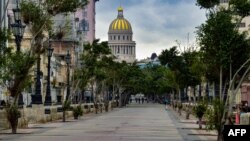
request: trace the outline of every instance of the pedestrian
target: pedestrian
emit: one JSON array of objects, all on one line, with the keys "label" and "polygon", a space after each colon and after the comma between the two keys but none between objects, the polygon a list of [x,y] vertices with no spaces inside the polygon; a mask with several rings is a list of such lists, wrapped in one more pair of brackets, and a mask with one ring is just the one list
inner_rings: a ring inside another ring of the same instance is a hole
[{"label": "pedestrian", "polygon": [[144,98],[142,96],[142,105],[144,102]]},{"label": "pedestrian", "polygon": [[140,105],[140,98],[138,98],[139,103]]},{"label": "pedestrian", "polygon": [[136,104],[137,102],[137,100],[139,99],[135,98]]}]

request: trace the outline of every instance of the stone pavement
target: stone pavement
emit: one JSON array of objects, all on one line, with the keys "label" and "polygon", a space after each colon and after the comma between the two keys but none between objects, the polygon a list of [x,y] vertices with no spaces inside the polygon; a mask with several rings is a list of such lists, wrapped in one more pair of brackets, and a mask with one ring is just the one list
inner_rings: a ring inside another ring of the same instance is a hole
[{"label": "stone pavement", "polygon": [[117,109],[111,112],[95,115],[86,115],[78,121],[70,120],[65,123],[58,121],[53,123],[32,125],[29,129],[18,129],[19,134],[13,135],[7,133],[11,131],[4,130],[0,131],[0,140],[7,141],[203,141],[207,140],[210,141],[215,140],[215,136],[204,136],[206,135],[199,136],[200,132],[197,132],[198,125],[192,123],[184,122],[180,119],[174,111],[170,110],[165,110],[165,107],[163,105],[155,104],[131,104],[125,108]]}]

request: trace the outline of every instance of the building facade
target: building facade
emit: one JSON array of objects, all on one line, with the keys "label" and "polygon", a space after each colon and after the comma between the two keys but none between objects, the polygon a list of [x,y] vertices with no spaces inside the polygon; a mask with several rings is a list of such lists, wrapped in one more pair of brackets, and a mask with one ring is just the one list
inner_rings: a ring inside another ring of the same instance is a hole
[{"label": "building facade", "polygon": [[124,18],[123,12],[123,8],[119,6],[118,11],[118,15],[116,19],[112,21],[109,27],[108,36],[108,43],[113,55],[116,56],[117,59],[116,60],[120,62],[122,61],[126,61],[128,63],[132,63],[135,61],[136,57],[136,44],[134,40],[133,42],[133,34],[132,27],[128,20]]},{"label": "building facade", "polygon": [[[244,32],[242,31],[247,31],[249,34],[248,34],[250,38],[250,17],[250,16],[246,16],[248,17],[245,17],[239,25],[239,31]],[[228,7],[228,4],[230,0],[220,0],[220,6],[227,7]]]},{"label": "building facade", "polygon": [[79,22],[78,29],[77,27],[78,33],[81,32],[82,32],[82,36],[80,37],[86,42],[90,42],[91,44],[95,38],[95,25],[96,21],[95,20],[96,10],[95,5],[98,0],[89,0],[89,1],[88,5],[81,9],[78,9],[75,15],[77,22]]},{"label": "building facade", "polygon": [[[71,60],[70,71],[72,77],[73,73],[73,69],[77,66],[78,57],[83,50],[83,44],[87,42],[92,42],[95,38],[95,3],[99,0],[89,0],[89,4],[87,6],[80,8],[74,13],[60,14],[53,17],[53,29],[55,33],[61,32],[60,30],[64,32],[64,36],[60,39],[52,39],[51,44],[54,49],[51,59],[50,77],[51,89],[51,96],[53,104],[58,102],[58,96],[64,99],[66,95],[67,79],[67,66],[65,60],[66,55],[69,50],[71,56]],[[13,14],[12,9],[16,7],[16,0],[11,0],[7,3],[8,0],[0,0],[0,13],[1,19],[4,19],[3,24],[0,25],[9,28],[9,23],[13,23]],[[48,62],[47,51],[39,57],[41,58],[40,65],[40,71],[41,93],[44,101],[46,93],[48,68],[47,69]],[[23,96],[23,100],[26,105],[30,105],[32,101],[30,97],[36,93],[36,76],[37,68],[36,63],[32,69],[33,82],[31,88],[22,92]],[[21,50],[24,51],[31,48],[30,41],[32,38],[27,26],[22,41]],[[0,100],[4,100],[8,99],[8,95],[6,93],[7,89],[0,86]],[[8,47],[15,47],[15,44],[11,38]],[[71,88],[71,94],[75,95],[78,93]],[[75,79],[71,77],[70,83]],[[7,5],[7,9],[5,8]]]}]

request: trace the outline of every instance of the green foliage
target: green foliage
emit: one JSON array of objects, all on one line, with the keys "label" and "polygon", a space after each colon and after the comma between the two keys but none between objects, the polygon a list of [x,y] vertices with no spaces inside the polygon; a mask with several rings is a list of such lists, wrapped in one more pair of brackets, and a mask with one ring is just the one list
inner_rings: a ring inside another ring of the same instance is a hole
[{"label": "green foliage", "polygon": [[[0,57],[0,68],[1,70],[5,68],[6,61],[6,57],[5,54],[8,53],[8,55],[11,51],[11,50],[10,48],[6,48],[6,41],[10,38],[10,34],[9,30],[4,29],[0,29],[0,54],[1,52]],[[1,75],[2,75],[0,71],[0,78],[1,80]]]},{"label": "green foliage", "polygon": [[235,27],[237,27],[237,24],[232,22],[232,16],[229,10],[222,10],[216,13],[210,13],[206,22],[206,23],[201,25],[198,29],[197,36],[198,34],[198,40],[201,47],[202,58],[201,58],[206,65],[207,71],[206,77],[211,81],[218,81],[219,76],[220,66],[222,66],[224,74],[229,74],[229,66],[231,62],[234,68],[238,68],[248,59],[249,55],[250,48],[249,41],[246,37],[245,33],[239,33]]},{"label": "green foliage", "polygon": [[180,111],[183,107],[182,103],[180,101],[178,104],[178,108]]},{"label": "green foliage", "polygon": [[218,0],[197,0],[197,3],[196,3],[200,8],[204,8],[207,9],[212,8],[217,5],[218,5],[220,1]]},{"label": "green foliage", "polygon": [[52,29],[52,25],[53,23],[51,19],[51,16],[46,13],[44,7],[45,6],[42,6],[38,3],[32,1],[26,0],[25,0],[20,3],[21,9],[21,13],[23,17],[24,22],[26,25],[31,27],[30,30],[34,37],[40,40],[42,40],[39,38],[43,38],[45,35],[44,36],[44,31],[48,32]]},{"label": "green foliage", "polygon": [[196,106],[193,108],[193,112],[197,118],[201,119],[205,113],[207,109],[208,104],[206,103],[208,102],[201,101],[199,102],[198,102]]},{"label": "green foliage", "polygon": [[178,57],[177,56],[179,53],[176,46],[173,47],[168,50],[164,50],[162,51],[160,57],[159,55],[159,59],[162,65],[166,65],[171,68],[174,66],[175,62],[174,60]]},{"label": "green foliage", "polygon": [[65,111],[70,110],[71,106],[70,107],[71,103],[69,100],[65,100],[62,106],[63,111]]},{"label": "green foliage", "polygon": [[230,0],[229,3],[232,7],[233,8],[232,10],[238,15],[242,17],[246,17],[246,16],[250,15],[250,1],[248,0]]},{"label": "green foliage", "polygon": [[151,93],[158,94],[162,94],[167,92],[171,92],[172,90],[176,90],[178,87],[176,83],[175,77],[176,77],[175,75],[170,69],[163,66],[154,66],[148,65],[148,67],[144,69],[140,72],[138,73],[142,73],[141,77],[141,81],[140,83],[142,89],[141,93],[142,92],[145,94],[153,94]]},{"label": "green foliage", "polygon": [[[170,81],[171,80],[173,85],[172,88],[174,88],[178,91],[183,88],[187,87],[188,86],[194,86],[200,83],[201,79],[201,73],[196,73],[201,70],[193,71],[195,70],[193,66],[193,64],[195,64],[199,58],[199,56],[198,58],[199,52],[189,50],[181,54],[178,52],[176,47],[173,47],[168,50],[169,49],[163,50],[159,57],[161,64],[167,66],[169,69],[167,77]],[[167,83],[170,84],[172,83]]]},{"label": "green foliage", "polygon": [[18,124],[18,118],[22,117],[21,116],[21,114],[19,110],[18,109],[17,105],[10,105],[8,104],[6,108],[5,106],[5,109],[7,117],[8,122],[9,122],[12,129],[12,133],[14,133],[15,135],[16,131]]},{"label": "green foliage", "polygon": [[74,77],[78,80],[80,84],[79,86],[83,91],[90,80],[94,81],[95,80],[101,81],[107,78],[107,69],[110,63],[112,63],[112,58],[107,56],[111,54],[110,50],[108,46],[107,42],[103,42],[99,43],[99,40],[94,40],[92,44],[88,43],[89,44],[84,45],[84,51],[81,57],[81,59],[83,63],[83,67],[76,70],[76,73]]},{"label": "green foliage", "polygon": [[222,121],[224,109],[224,103],[218,99],[215,99],[213,102],[212,107],[208,108],[205,114],[205,118],[207,125],[206,123],[206,128],[209,130],[218,130],[216,131],[220,132],[223,126]]},{"label": "green foliage", "polygon": [[60,0],[61,1],[55,0],[45,0],[44,3],[46,6],[47,12],[52,15],[55,15],[60,13],[75,12],[77,8],[82,8],[87,5],[88,1],[88,0]]},{"label": "green foliage", "polygon": [[74,117],[82,116],[83,114],[83,110],[81,106],[79,104],[78,106],[73,108],[73,113]]},{"label": "green foliage", "polygon": [[[0,74],[1,83],[4,83],[7,87],[12,97],[18,97],[18,96],[23,89],[30,85],[31,81],[31,76],[29,73],[30,69],[33,65],[35,61],[35,58],[28,53],[26,52],[13,52],[11,48],[6,48],[2,46],[1,47],[2,53],[5,55],[1,55],[1,69],[6,71],[1,71]],[[11,86],[9,82],[13,82]]]}]

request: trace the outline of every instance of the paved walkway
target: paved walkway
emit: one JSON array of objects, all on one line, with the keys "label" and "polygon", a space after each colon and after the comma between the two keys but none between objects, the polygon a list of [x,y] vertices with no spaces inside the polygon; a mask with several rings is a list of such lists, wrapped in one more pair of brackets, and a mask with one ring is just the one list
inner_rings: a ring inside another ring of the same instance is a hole
[{"label": "paved walkway", "polygon": [[44,124],[37,125],[33,125],[28,129],[19,129],[18,132],[20,133],[15,135],[3,133],[0,134],[0,140],[9,141],[199,141],[208,140],[210,141],[215,140],[215,136],[213,136],[212,140],[210,136],[200,136],[196,134],[200,132],[197,132],[194,128],[199,126],[195,124],[191,126],[187,123],[181,121],[176,114],[176,113],[170,110],[166,111],[163,105],[153,104],[132,104],[125,108],[117,109],[111,112],[97,115],[88,115],[81,119],[77,121],[71,120],[65,123],[59,122]]}]

